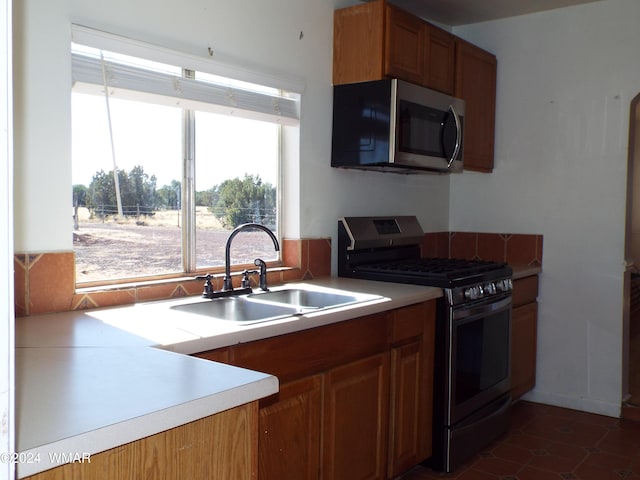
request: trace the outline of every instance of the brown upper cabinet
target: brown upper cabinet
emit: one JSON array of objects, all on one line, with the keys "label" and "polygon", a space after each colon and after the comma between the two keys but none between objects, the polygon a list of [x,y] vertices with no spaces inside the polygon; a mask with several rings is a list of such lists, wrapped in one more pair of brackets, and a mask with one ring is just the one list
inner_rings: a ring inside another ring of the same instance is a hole
[{"label": "brown upper cabinet", "polygon": [[438,28],[403,10],[386,3],[386,0],[377,0],[367,3],[336,10],[334,18],[334,49],[333,82],[339,84],[375,80],[387,77],[401,79],[447,93],[452,95],[454,86],[455,38],[452,34]]},{"label": "brown upper cabinet", "polygon": [[497,57],[417,17],[382,0],[374,0],[370,2],[336,10],[334,16],[333,84],[341,84],[377,80],[385,78],[397,78],[427,87],[465,100],[465,169],[491,173],[493,169]]},{"label": "brown upper cabinet", "polygon": [[455,38],[452,34],[432,25],[426,24],[428,35],[426,35],[427,42],[425,51],[426,79],[425,86],[451,95],[454,93],[455,43]]},{"label": "brown upper cabinet", "polygon": [[493,169],[494,147],[497,61],[495,56],[464,40],[456,39],[456,45],[455,96],[465,100],[464,169],[490,173]]},{"label": "brown upper cabinet", "polygon": [[403,78],[414,83],[422,84],[425,79],[424,51],[425,46],[423,22],[418,18],[402,10],[385,5],[385,16],[386,24],[385,33],[384,76]]}]

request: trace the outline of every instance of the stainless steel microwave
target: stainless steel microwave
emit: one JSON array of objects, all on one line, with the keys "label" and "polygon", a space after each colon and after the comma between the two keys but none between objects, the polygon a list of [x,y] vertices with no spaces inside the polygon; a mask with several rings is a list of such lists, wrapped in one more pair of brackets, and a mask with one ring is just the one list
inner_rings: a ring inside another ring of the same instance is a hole
[{"label": "stainless steel microwave", "polygon": [[396,79],[381,80],[334,86],[333,106],[332,167],[368,169],[404,173],[416,173],[437,172],[444,173],[461,172],[463,168],[464,138],[464,101],[420,86]]}]

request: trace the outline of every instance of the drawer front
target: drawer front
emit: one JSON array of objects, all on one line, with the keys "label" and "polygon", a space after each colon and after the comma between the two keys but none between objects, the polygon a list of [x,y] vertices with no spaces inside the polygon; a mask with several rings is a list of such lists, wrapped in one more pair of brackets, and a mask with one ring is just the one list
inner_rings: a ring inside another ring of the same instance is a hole
[{"label": "drawer front", "polygon": [[239,345],[231,348],[230,362],[234,365],[275,375],[282,381],[287,381],[323,371],[352,360],[384,351],[387,347],[387,336],[390,314],[385,312],[348,321]]},{"label": "drawer front", "polygon": [[512,299],[514,308],[523,305],[534,302],[536,301],[538,294],[538,275],[518,279],[513,281],[513,295]]}]

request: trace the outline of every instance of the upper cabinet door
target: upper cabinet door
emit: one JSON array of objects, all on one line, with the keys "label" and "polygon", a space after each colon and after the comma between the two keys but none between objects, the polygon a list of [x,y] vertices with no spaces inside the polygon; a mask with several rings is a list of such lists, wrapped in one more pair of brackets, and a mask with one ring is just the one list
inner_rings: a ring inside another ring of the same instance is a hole
[{"label": "upper cabinet door", "polygon": [[400,78],[418,84],[424,84],[424,70],[425,22],[410,14],[387,4],[386,9],[385,58],[385,74],[389,77]]},{"label": "upper cabinet door", "polygon": [[464,169],[484,172],[489,172],[493,171],[496,92],[496,78],[497,62],[495,56],[461,39],[456,39],[455,97],[465,99],[464,136]]},{"label": "upper cabinet door", "polygon": [[373,1],[350,7],[339,9],[334,12],[333,78],[333,84],[342,84],[375,80],[383,78],[384,32],[384,1]]},{"label": "upper cabinet door", "polygon": [[377,80],[384,78],[397,78],[434,89],[451,95],[454,90],[455,46],[455,36],[401,9],[389,4],[384,0],[374,0],[365,3],[336,10],[334,16],[333,84],[341,84]]},{"label": "upper cabinet door", "polygon": [[450,95],[454,94],[455,44],[455,36],[437,27],[427,24],[425,27],[427,31],[425,49],[425,85],[430,88],[437,90]]}]

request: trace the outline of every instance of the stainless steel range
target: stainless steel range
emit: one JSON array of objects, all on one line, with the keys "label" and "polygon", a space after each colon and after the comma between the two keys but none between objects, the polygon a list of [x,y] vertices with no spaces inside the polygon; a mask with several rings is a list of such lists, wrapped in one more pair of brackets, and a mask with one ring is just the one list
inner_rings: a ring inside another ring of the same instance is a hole
[{"label": "stainless steel range", "polygon": [[510,390],[510,347],[512,271],[506,264],[485,261],[421,257],[420,246],[424,234],[416,218],[412,216],[392,217],[344,217],[338,223],[338,276],[439,287],[443,289],[443,298],[439,301],[435,345],[433,444],[433,456],[425,462],[433,468],[451,472],[507,430],[511,400]]}]

